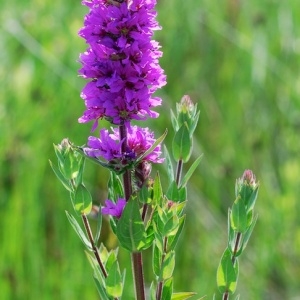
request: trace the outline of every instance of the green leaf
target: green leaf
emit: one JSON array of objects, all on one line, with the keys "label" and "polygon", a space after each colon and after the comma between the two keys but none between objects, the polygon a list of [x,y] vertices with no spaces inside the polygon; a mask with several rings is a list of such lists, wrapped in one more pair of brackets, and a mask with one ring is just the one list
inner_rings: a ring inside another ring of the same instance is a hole
[{"label": "green leaf", "polygon": [[230,222],[231,222],[230,218],[231,214],[231,209],[228,209],[228,247],[230,250],[232,254],[234,251],[236,239],[236,234],[233,228],[232,227]]},{"label": "green leaf", "polygon": [[146,203],[150,204],[151,200],[149,197],[149,193],[148,188],[146,185],[143,185],[141,189],[138,192],[138,198],[141,203],[146,204]]},{"label": "green leaf", "polygon": [[116,174],[121,174],[125,171],[124,170],[120,170],[120,172],[116,172],[116,171],[111,165],[96,158],[86,155],[82,147],[77,146],[73,145],[72,144],[72,148],[76,151],[80,153],[81,155],[95,163],[112,171],[118,173]]},{"label": "green leaf", "polygon": [[148,155],[153,152],[153,151],[158,145],[162,143],[165,138],[167,134],[168,130],[166,129],[163,135],[158,138],[152,146],[139,157],[136,160],[135,165],[136,165],[140,162]]},{"label": "green leaf", "polygon": [[176,117],[172,109],[171,108],[170,113],[172,126],[175,132],[178,131],[179,127],[179,125]]},{"label": "green leaf", "polygon": [[123,190],[123,186],[121,181],[118,175],[111,171],[110,173],[110,177],[108,181],[107,188],[108,186],[108,199],[109,199],[115,202],[119,199],[117,198],[122,198],[124,194]]},{"label": "green leaf", "polygon": [[153,247],[152,263],[153,267],[153,271],[156,276],[159,277],[161,273],[161,269],[162,255],[161,251],[157,246],[157,244],[156,243]]},{"label": "green leaf", "polygon": [[177,231],[175,235],[176,236],[172,236],[168,237],[168,250],[174,250],[175,248],[181,233],[185,223],[185,215],[183,215],[183,216],[179,218],[179,226]]},{"label": "green leaf", "polygon": [[163,235],[166,236],[175,235],[179,227],[179,217],[178,219],[177,215],[173,215],[166,223],[164,227]]},{"label": "green leaf", "polygon": [[171,300],[172,295],[173,291],[173,280],[174,279],[170,278],[164,282],[162,291],[162,295],[161,299],[166,300]]},{"label": "green leaf", "polygon": [[[228,247],[224,252],[220,261],[217,271],[217,282],[218,288],[221,294],[228,292],[231,294],[235,291],[237,285],[238,267],[234,267],[232,262],[230,249],[229,251]],[[236,264],[237,266],[237,262],[236,260]]]},{"label": "green leaf", "polygon": [[246,247],[252,233],[258,218],[258,215],[256,215],[253,220],[250,226],[244,234],[243,236],[242,247],[241,245],[242,252]]},{"label": "green leaf", "polygon": [[167,167],[167,171],[168,177],[171,182],[174,181],[175,181],[174,172],[172,161],[168,150],[166,146],[164,144],[164,150],[165,162]]},{"label": "green leaf", "polygon": [[94,278],[98,280],[100,284],[104,287],[105,285],[105,278],[101,270],[97,260],[96,259],[90,252],[86,251],[85,252],[85,253],[91,266],[94,271]]},{"label": "green leaf", "polygon": [[156,288],[154,282],[151,282],[150,289],[149,288],[150,294],[150,300],[156,300]]},{"label": "green leaf", "polygon": [[186,186],[182,186],[181,188],[180,186],[179,193],[179,202],[181,203],[185,201],[186,201],[187,197],[187,191]]},{"label": "green leaf", "polygon": [[80,184],[77,188],[75,192],[75,194],[73,198],[74,203],[73,203],[75,211],[81,214],[89,214],[92,208],[92,196],[83,184]]},{"label": "green leaf", "polygon": [[116,234],[122,247],[123,247],[131,252],[138,251],[142,249],[145,243],[146,234],[144,224],[140,214],[139,207],[137,199],[130,198],[125,207],[121,217],[117,223],[117,227]]},{"label": "green leaf", "polygon": [[109,295],[116,298],[116,297],[120,297],[122,294],[123,287],[122,285],[123,281],[119,268],[118,261],[117,263],[116,259],[110,268],[107,278],[105,279],[106,283],[106,290]]},{"label": "green leaf", "polygon": [[83,156],[81,156],[80,160],[78,162],[78,173],[75,179],[76,185],[77,186],[78,186],[83,183],[83,175],[85,164],[85,157]]},{"label": "green leaf", "polygon": [[201,161],[203,157],[203,154],[201,154],[194,162],[189,169],[183,178],[180,186],[186,186],[187,183],[191,177]]},{"label": "green leaf", "polygon": [[175,251],[171,250],[173,251],[168,252],[165,256],[162,265],[162,269],[161,278],[162,280],[166,280],[172,277],[173,272],[175,267]]},{"label": "green leaf", "polygon": [[166,195],[166,197],[170,200],[174,202],[178,202],[179,200],[179,190],[177,185],[175,181],[172,181],[169,187],[168,188]]},{"label": "green leaf", "polygon": [[105,264],[105,269],[106,267],[107,272],[110,272],[110,269],[117,260],[118,247],[117,249],[109,251],[107,257]]},{"label": "green leaf", "polygon": [[173,152],[173,156],[176,161],[183,160],[181,161],[186,162],[189,160],[192,148],[192,141],[190,137],[188,128],[187,127],[186,123],[184,123],[176,133],[173,140],[172,146]]},{"label": "green leaf", "polygon": [[259,186],[257,186],[253,191],[251,195],[250,195],[248,200],[247,203],[247,212],[250,212],[248,211],[253,210],[254,206],[255,205],[258,194]]},{"label": "green leaf", "polygon": [[153,201],[152,205],[154,206],[157,205],[161,205],[163,193],[159,175],[158,172],[154,180],[153,187]]},{"label": "green leaf", "polygon": [[[189,298],[197,294],[193,292],[181,292],[179,293],[173,293],[171,299],[172,300],[184,300]],[[200,300],[199,298],[198,300]]]},{"label": "green leaf", "polygon": [[92,247],[90,242],[85,235],[80,226],[74,217],[67,211],[65,211],[68,219],[73,228],[78,235],[79,237],[87,248],[92,251]]},{"label": "green leaf", "polygon": [[97,216],[97,223],[96,232],[94,240],[96,245],[98,244],[101,232],[102,224],[102,214],[100,208]]},{"label": "green leaf", "polygon": [[200,114],[200,111],[198,111],[198,112],[193,119],[193,123],[192,121],[190,125],[191,125],[189,131],[190,129],[190,136],[191,134],[191,137],[194,132],[198,123],[199,118]]},{"label": "green leaf", "polygon": [[97,290],[100,296],[101,300],[110,300],[109,296],[107,294],[105,289],[101,284],[98,279],[94,276],[94,280],[97,288]]},{"label": "green leaf", "polygon": [[67,180],[56,166],[49,160],[49,163],[52,169],[56,176],[66,189],[71,192],[73,191],[72,187],[69,181],[70,180]]},{"label": "green leaf", "polygon": [[237,232],[239,232],[243,233],[246,231],[247,227],[247,216],[246,209],[244,201],[241,197],[238,197],[234,202],[231,212],[231,225],[233,229]]}]

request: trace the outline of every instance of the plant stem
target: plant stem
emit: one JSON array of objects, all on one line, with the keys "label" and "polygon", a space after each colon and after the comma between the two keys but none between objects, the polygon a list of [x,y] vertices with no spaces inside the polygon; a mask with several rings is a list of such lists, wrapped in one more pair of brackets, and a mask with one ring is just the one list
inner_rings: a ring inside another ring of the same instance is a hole
[{"label": "plant stem", "polygon": [[176,175],[176,183],[178,187],[180,182],[182,172],[183,162],[181,158],[178,162],[177,166]]},{"label": "plant stem", "polygon": [[223,295],[223,296],[222,300],[229,300],[229,293],[227,292],[226,291]]},{"label": "plant stem", "polygon": [[132,266],[135,284],[136,298],[136,300],[145,300],[144,281],[143,266],[142,257],[142,253],[140,252],[134,252],[131,254],[132,262]]},{"label": "plant stem", "polygon": [[[143,269],[142,254],[141,252],[133,252],[131,255],[133,275],[135,284],[136,300],[145,300],[144,281]],[[126,170],[123,175],[123,179],[124,191],[126,201],[128,201],[132,194],[132,189],[131,174],[130,170]],[[127,130],[125,124],[121,124],[119,127],[120,139],[121,142],[122,140],[121,151],[124,155],[127,151]]]},{"label": "plant stem", "polygon": [[92,249],[94,253],[94,255],[99,265],[103,275],[106,279],[107,276],[107,273],[104,266],[102,262],[99,254],[98,249],[95,244],[91,229],[86,215],[84,214],[82,214],[82,218],[87,234],[92,247]]},{"label": "plant stem", "polygon": [[234,250],[232,257],[232,262],[233,266],[234,266],[236,259],[236,255],[239,249],[239,245],[241,240],[242,234],[241,232],[238,232],[236,238]]}]

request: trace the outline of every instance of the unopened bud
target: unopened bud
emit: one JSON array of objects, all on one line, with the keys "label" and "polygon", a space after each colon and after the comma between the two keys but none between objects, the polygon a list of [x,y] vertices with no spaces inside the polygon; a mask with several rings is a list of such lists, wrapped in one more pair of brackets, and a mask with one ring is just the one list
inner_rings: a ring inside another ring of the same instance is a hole
[{"label": "unopened bud", "polygon": [[256,182],[256,178],[252,171],[250,170],[245,170],[242,176],[242,178],[243,182],[244,182],[251,186],[255,187],[257,183]]}]

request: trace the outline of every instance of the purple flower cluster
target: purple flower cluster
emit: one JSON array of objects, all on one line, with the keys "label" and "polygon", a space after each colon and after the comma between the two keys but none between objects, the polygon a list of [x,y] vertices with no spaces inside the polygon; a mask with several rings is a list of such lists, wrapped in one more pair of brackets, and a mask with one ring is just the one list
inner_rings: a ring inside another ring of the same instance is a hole
[{"label": "purple flower cluster", "polygon": [[82,90],[81,97],[85,100],[86,109],[83,116],[79,118],[79,122],[83,123],[94,120],[93,131],[97,127],[99,119],[105,118],[114,124],[121,125],[131,120],[142,120],[148,117],[157,117],[157,113],[151,109],[161,104],[161,98],[151,96],[155,91],[166,83],[166,79],[161,68],[158,63],[158,59],[162,54],[156,41],[151,40],[154,30],[160,29],[156,20],[156,13],[154,9],[157,0],[84,0],[83,4],[91,9],[85,18],[84,26],[78,34],[85,39],[90,46],[80,57],[82,67],[79,72],[81,76],[90,80]]},{"label": "purple flower cluster", "polygon": [[[102,157],[109,161],[119,162],[125,164],[129,164],[133,162],[148,150],[155,143],[154,134],[147,128],[141,128],[137,126],[127,126],[127,148],[126,153],[121,153],[121,144],[119,130],[116,128],[112,128],[112,133],[105,129],[100,130],[100,138],[90,136],[88,140],[88,147],[84,148],[86,155],[97,158]],[[159,145],[155,147],[153,151],[143,158],[143,161],[154,163],[159,163],[163,162],[163,158],[160,158],[161,152],[161,146]]]}]

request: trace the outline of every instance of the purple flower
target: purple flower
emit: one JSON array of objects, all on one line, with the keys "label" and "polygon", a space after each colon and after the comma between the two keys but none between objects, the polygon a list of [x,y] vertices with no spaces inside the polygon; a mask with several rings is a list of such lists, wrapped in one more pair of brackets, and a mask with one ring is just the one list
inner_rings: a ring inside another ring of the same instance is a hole
[{"label": "purple flower", "polygon": [[105,200],[105,205],[107,206],[102,207],[101,211],[103,215],[104,214],[114,216],[114,217],[119,218],[121,217],[123,210],[126,204],[126,200],[122,198],[119,198],[116,203],[110,200]]},{"label": "purple flower", "polygon": [[[101,157],[109,161],[119,162],[124,165],[129,164],[134,161],[148,150],[155,142],[154,133],[147,128],[141,128],[137,126],[131,126],[127,125],[127,144],[128,148],[126,153],[122,154],[121,149],[121,144],[119,132],[118,128],[113,128],[111,133],[105,129],[100,130],[100,138],[97,138],[91,135],[88,139],[88,147],[84,148],[85,154],[91,157],[97,158]],[[160,158],[161,152],[161,146],[157,145],[153,151],[143,158],[144,161],[155,163],[162,163],[164,159]]]},{"label": "purple flower", "polygon": [[156,90],[166,84],[166,78],[158,62],[158,58],[163,56],[158,43],[152,40],[153,31],[160,29],[156,20],[156,13],[154,9],[157,0],[133,0],[129,1],[103,0],[95,0],[87,1],[83,0],[83,4],[89,7],[90,11],[85,17],[84,26],[79,32],[80,36],[84,38],[89,45],[88,49],[79,56],[82,67],[78,72],[89,81],[82,90],[81,97],[85,101],[86,109],[83,116],[79,118],[79,122],[83,123],[94,120],[93,131],[97,126],[98,119],[105,118],[114,124],[120,125],[133,119],[142,120],[148,117],[156,117],[159,115],[151,109],[161,104],[161,99],[151,96]]}]

